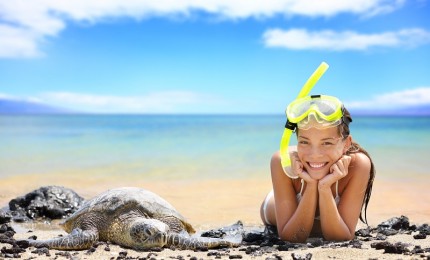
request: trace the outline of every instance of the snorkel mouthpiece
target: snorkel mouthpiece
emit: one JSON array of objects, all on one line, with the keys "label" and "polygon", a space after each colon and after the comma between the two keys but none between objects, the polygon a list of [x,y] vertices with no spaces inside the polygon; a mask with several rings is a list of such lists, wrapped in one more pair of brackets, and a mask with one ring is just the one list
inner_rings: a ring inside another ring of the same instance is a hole
[{"label": "snorkel mouthpiece", "polygon": [[[296,125],[288,121],[287,117],[287,122],[284,130],[280,144],[280,148],[281,164],[285,174],[291,178],[294,179],[298,178],[298,176],[293,174],[291,168],[291,160],[289,155],[288,148],[292,133],[296,127]],[[322,62],[305,83],[297,97],[297,98],[301,98],[307,96],[311,90],[328,68],[329,66],[326,62]]]}]

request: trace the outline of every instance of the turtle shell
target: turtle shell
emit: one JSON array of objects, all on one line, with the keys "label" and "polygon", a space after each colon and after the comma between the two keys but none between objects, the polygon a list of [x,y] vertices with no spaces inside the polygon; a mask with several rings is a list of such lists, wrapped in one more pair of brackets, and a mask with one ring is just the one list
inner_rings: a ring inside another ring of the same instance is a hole
[{"label": "turtle shell", "polygon": [[66,231],[70,232],[67,227],[71,227],[76,220],[88,214],[95,214],[102,215],[108,218],[119,216],[123,213],[127,213],[132,210],[145,217],[159,219],[165,217],[174,217],[180,220],[184,225],[189,233],[195,232],[186,220],[172,205],[158,195],[142,188],[132,187],[123,187],[121,188],[111,189],[85,202],[78,211],[77,211],[62,223],[63,227],[65,227]]}]

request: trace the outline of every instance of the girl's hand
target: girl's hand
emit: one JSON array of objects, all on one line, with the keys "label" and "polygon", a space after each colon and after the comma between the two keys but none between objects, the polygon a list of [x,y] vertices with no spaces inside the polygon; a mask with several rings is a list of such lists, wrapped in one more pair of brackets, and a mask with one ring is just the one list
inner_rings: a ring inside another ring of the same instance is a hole
[{"label": "girl's hand", "polygon": [[291,165],[291,169],[295,175],[302,179],[306,182],[308,183],[315,182],[315,180],[311,178],[311,177],[306,171],[303,164],[300,160],[297,152],[292,152],[291,154],[290,152]]},{"label": "girl's hand", "polygon": [[330,173],[326,176],[320,181],[320,184],[323,185],[331,186],[332,184],[348,175],[348,171],[351,160],[351,156],[345,155],[343,155],[339,160],[330,167]]}]

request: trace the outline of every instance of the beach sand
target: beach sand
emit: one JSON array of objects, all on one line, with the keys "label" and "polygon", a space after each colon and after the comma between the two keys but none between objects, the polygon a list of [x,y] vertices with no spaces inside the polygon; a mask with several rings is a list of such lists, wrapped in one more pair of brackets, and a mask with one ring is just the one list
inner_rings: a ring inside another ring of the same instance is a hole
[{"label": "beach sand", "polygon": [[[76,174],[63,176],[53,175],[43,175],[17,176],[0,179],[0,206],[6,206],[10,199],[23,195],[42,186],[51,185],[58,185],[73,189],[80,195],[87,199],[101,192],[114,187],[129,186],[143,187],[156,193],[171,203],[178,211],[182,213],[197,230],[207,230],[229,225],[241,220],[247,228],[261,228],[262,224],[259,215],[260,204],[267,193],[272,188],[270,178],[233,179],[169,180],[150,179],[144,180],[136,176],[124,176],[108,177]],[[403,215],[407,216],[412,224],[430,223],[430,196],[427,179],[416,179],[410,180],[398,180],[376,179],[368,211],[369,226],[375,226],[385,220]],[[407,258],[408,256],[392,254],[383,254],[383,251],[370,248],[370,242],[365,242],[363,249],[345,248],[313,248],[291,252],[275,252],[280,256],[287,259],[291,258],[291,253],[302,255],[312,252],[312,259],[326,259],[331,256],[340,259],[368,259],[372,258],[389,259]],[[13,224],[17,232],[14,239],[22,239],[34,235],[41,239],[55,237],[64,233],[54,221],[52,224],[24,225]],[[147,257],[150,252],[139,252],[110,245],[110,251],[105,251],[103,245],[90,255],[86,251],[68,252],[77,259],[104,259],[117,258],[122,251],[127,251],[127,257]],[[154,252],[157,259],[167,259],[182,256],[186,259],[193,256],[199,259],[214,259],[216,256],[208,256],[208,252],[196,252],[188,250],[183,251],[166,249],[160,252]],[[388,237],[388,241],[408,243],[426,248],[430,248],[430,238],[416,240],[408,235],[397,235]],[[244,258],[250,258],[244,252],[237,249],[229,249],[229,255],[240,255]],[[37,256],[28,250],[20,256],[24,259]],[[44,255],[40,259],[53,259],[59,251],[50,250],[51,257]],[[274,254],[264,254],[263,259]],[[221,258],[229,259],[227,254]],[[358,227],[365,227],[362,223]],[[0,247],[7,246],[1,243]]]},{"label": "beach sand", "polygon": [[[259,213],[260,205],[266,195],[271,189],[271,178],[229,179],[174,180],[145,179],[135,176],[117,176],[107,177],[88,174],[84,175],[75,174],[73,175],[39,175],[17,176],[0,179],[0,207],[7,204],[13,198],[21,196],[42,186],[53,185],[63,186],[73,190],[86,199],[90,198],[106,190],[117,187],[133,186],[145,188],[158,194],[167,200],[193,224],[198,228],[211,228],[232,223],[240,220],[250,225],[261,225]],[[373,190],[367,214],[370,225],[374,225],[394,216],[407,215],[411,222],[418,223],[430,222],[430,194],[428,190],[429,178],[398,179],[376,178],[374,183]]]},{"label": "beach sand", "polygon": [[[122,248],[118,246],[105,244],[98,246],[94,253],[87,250],[75,251],[67,251],[49,250],[49,256],[42,254],[31,253],[34,249],[27,249],[26,252],[21,254],[21,259],[28,259],[32,257],[39,259],[127,259],[122,256],[125,256],[129,259],[167,259],[190,259],[196,257],[192,259],[231,259],[235,258],[250,259],[292,259],[292,253],[304,258],[307,254],[311,254],[312,259],[418,259],[422,259],[419,255],[389,254],[384,252],[384,250],[377,250],[371,247],[371,243],[376,241],[364,242],[360,249],[351,247],[331,247],[325,248],[319,247],[315,248],[299,249],[288,251],[281,251],[267,252],[263,254],[247,255],[244,247],[202,251],[163,249],[160,253],[159,251],[147,252],[141,252],[129,249]],[[393,244],[399,242],[409,244],[408,249],[412,250],[416,246],[423,248],[430,248],[430,239],[418,240],[414,239],[409,235],[395,235],[387,238],[387,241]],[[57,236],[64,233],[57,231],[36,231],[28,234],[15,234],[16,239],[28,237],[30,235],[35,235],[40,239],[45,239]],[[1,247],[5,246],[10,247],[10,245],[0,244]],[[108,246],[109,251],[105,250]],[[427,257],[430,253],[425,254]]]}]

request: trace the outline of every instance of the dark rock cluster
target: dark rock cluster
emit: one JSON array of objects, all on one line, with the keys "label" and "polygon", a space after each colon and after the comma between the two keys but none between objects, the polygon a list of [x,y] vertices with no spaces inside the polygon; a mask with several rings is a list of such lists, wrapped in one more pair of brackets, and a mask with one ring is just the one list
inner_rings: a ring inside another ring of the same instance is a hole
[{"label": "dark rock cluster", "polygon": [[[387,241],[387,236],[402,234],[411,235],[415,239],[426,239],[427,235],[430,235],[430,227],[427,223],[420,226],[411,225],[408,218],[405,216],[395,217],[381,223],[375,227],[369,227],[356,231],[356,238],[350,241],[340,242],[327,241],[321,238],[309,238],[306,244],[292,243],[280,240],[275,227],[267,227],[263,230],[249,230],[241,231],[243,235],[243,241],[239,251],[244,251],[246,255],[253,257],[259,257],[267,255],[273,255],[267,259],[281,259],[276,253],[283,251],[295,251],[298,249],[303,249],[320,247],[323,248],[339,248],[344,247],[361,249],[364,242],[375,241],[371,243],[371,247],[377,250],[384,250],[384,253],[396,254],[413,255],[429,258],[430,248],[423,248],[403,243],[391,243]],[[211,230],[201,235],[212,237],[224,237],[229,235],[229,232],[239,232],[233,230],[237,229],[238,223],[234,225],[215,230]],[[297,253],[291,253],[292,259],[312,259],[312,254],[301,255]]]},{"label": "dark rock cluster", "polygon": [[430,248],[426,248],[424,249],[419,246],[415,246],[412,250],[408,249],[412,246],[409,244],[399,242],[393,243],[386,241],[387,236],[391,236],[401,234],[412,235],[414,239],[426,239],[428,234],[430,236],[430,228],[428,224],[424,224],[420,226],[411,225],[408,218],[405,216],[395,217],[381,223],[375,228],[370,227],[356,231],[356,236],[365,241],[378,241],[371,243],[371,247],[377,250],[384,250],[384,253],[412,255],[418,255],[425,258],[425,253],[430,253]]},{"label": "dark rock cluster", "polygon": [[410,224],[409,219],[405,216],[400,217],[395,217],[381,223],[375,228],[369,227],[356,231],[356,236],[361,237],[366,241],[377,240],[385,240],[387,236],[390,236],[398,234],[403,234],[412,235],[416,239],[423,239],[427,238],[427,235],[430,235],[430,227],[427,223],[420,226],[412,225]]},{"label": "dark rock cluster", "polygon": [[19,258],[21,253],[25,252],[27,247],[29,247],[28,242],[15,240],[13,237],[15,233],[14,229],[11,227],[9,223],[4,223],[0,225],[0,243],[6,244],[10,244],[12,246],[8,247],[2,247],[0,251],[0,259],[1,257],[10,258]]},{"label": "dark rock cluster", "polygon": [[[78,209],[83,203],[84,199],[71,189],[57,186],[45,186],[31,192],[23,196],[12,199],[9,203],[9,209],[4,213],[16,222],[26,222],[32,220],[43,218],[50,220],[51,219],[59,219],[67,217]],[[3,218],[0,213],[0,224]]]}]

